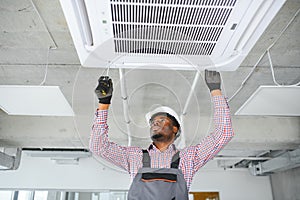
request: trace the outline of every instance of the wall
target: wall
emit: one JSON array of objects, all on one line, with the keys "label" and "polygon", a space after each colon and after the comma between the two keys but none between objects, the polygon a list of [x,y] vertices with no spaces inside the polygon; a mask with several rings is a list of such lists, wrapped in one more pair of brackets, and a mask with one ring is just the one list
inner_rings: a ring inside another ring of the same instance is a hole
[{"label": "wall", "polygon": [[274,200],[300,200],[300,167],[294,169],[281,172],[271,175],[271,183],[273,192]]},{"label": "wall", "polygon": [[[109,165],[101,160],[99,161],[92,158],[87,158],[81,159],[77,165],[65,165],[57,164],[48,158],[39,158],[33,157],[23,154],[19,169],[15,171],[0,171],[0,189],[29,189],[34,188],[40,190],[57,190],[80,191],[98,191],[111,189],[116,190],[128,190],[130,183],[129,176],[125,173],[120,171],[115,168],[111,169]],[[247,170],[234,170],[212,169],[205,167],[196,175],[192,185],[191,191],[220,191],[221,200],[233,200],[237,199],[250,200],[254,199],[259,200],[272,200],[272,195],[269,177],[255,177],[250,175]]]},{"label": "wall", "polygon": [[247,170],[235,171],[226,171],[206,170],[208,171],[199,172],[195,177],[193,184],[192,183],[191,191],[220,191],[220,200],[236,200],[240,199],[245,200],[269,200],[273,199],[272,196],[271,189],[270,180],[268,176],[253,176],[249,174]]}]

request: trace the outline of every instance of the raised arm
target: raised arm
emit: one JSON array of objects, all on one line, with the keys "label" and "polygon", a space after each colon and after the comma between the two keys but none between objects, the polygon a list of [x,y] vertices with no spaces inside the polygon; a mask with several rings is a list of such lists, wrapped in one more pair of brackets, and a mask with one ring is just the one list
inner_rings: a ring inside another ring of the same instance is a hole
[{"label": "raised arm", "polygon": [[105,76],[101,76],[98,81],[98,85],[95,92],[99,100],[99,105],[95,116],[91,134],[89,144],[90,151],[113,163],[113,164],[122,168],[128,171],[127,147],[123,147],[113,142],[109,142],[107,121],[108,115],[108,111],[111,101],[113,89],[113,85],[112,81],[109,77]]},{"label": "raised arm", "polygon": [[232,127],[229,107],[225,98],[222,94],[220,87],[221,83],[220,74],[215,71],[209,71],[205,70],[205,80],[211,94],[214,107],[214,130],[211,134],[207,136],[197,145],[191,147],[186,150],[193,152],[194,156],[193,160],[194,164],[194,170],[196,171],[205,164],[216,155],[217,155],[222,148],[233,138],[234,134]]}]

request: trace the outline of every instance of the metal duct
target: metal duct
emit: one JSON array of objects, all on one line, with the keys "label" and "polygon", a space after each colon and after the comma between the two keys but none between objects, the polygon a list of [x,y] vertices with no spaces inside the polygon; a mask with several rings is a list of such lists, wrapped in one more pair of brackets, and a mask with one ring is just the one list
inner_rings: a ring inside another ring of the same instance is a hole
[{"label": "metal duct", "polygon": [[288,170],[288,169],[292,169],[300,166],[300,149],[295,149],[297,150],[289,151],[279,156],[264,162],[261,162],[257,164],[250,164],[249,168],[249,172],[253,175],[257,176],[260,175],[267,175],[271,173]]},{"label": "metal duct", "polygon": [[20,164],[21,154],[21,149],[17,147],[16,152],[14,156],[6,154],[8,153],[0,152],[0,170],[14,170],[18,169],[18,168]]},{"label": "metal duct", "polygon": [[23,150],[26,155],[33,157],[44,157],[49,158],[54,161],[55,161],[56,164],[78,164],[79,160],[79,159],[84,158],[90,157],[92,154],[89,150],[85,149],[72,149],[46,148],[42,149],[34,148],[24,148]]}]

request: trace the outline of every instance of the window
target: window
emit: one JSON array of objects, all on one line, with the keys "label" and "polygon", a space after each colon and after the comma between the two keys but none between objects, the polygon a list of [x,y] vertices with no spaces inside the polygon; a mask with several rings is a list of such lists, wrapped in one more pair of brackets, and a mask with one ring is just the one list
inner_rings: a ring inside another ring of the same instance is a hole
[{"label": "window", "polygon": [[29,191],[21,190],[19,191],[0,191],[0,200],[47,200],[48,195],[48,191]]},{"label": "window", "polygon": [[11,200],[12,198],[13,192],[11,191],[0,191],[0,199],[3,200]]},{"label": "window", "polygon": [[48,191],[35,191],[34,196],[34,200],[47,200],[48,195]]}]

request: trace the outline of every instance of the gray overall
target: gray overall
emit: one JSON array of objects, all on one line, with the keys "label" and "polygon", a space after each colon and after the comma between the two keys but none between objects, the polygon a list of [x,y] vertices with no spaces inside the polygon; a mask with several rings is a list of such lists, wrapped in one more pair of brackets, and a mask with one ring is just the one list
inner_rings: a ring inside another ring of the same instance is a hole
[{"label": "gray overall", "polygon": [[178,151],[172,158],[171,168],[151,168],[151,162],[149,154],[147,150],[143,150],[143,167],[139,169],[137,174],[134,179],[129,190],[128,195],[128,200],[188,200],[188,195],[187,186],[181,171],[178,167],[180,159]]}]

